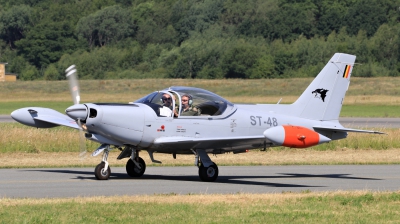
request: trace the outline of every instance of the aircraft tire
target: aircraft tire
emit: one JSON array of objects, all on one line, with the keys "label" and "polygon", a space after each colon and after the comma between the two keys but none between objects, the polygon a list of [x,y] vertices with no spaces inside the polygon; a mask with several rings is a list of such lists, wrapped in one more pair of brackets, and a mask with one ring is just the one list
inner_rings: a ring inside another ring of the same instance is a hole
[{"label": "aircraft tire", "polygon": [[106,163],[102,162],[96,166],[95,171],[95,175],[96,179],[101,180],[108,180],[109,177],[111,173],[111,170],[109,166],[108,165],[108,169],[106,171],[104,170],[105,164]]},{"label": "aircraft tire", "polygon": [[217,179],[219,171],[218,172],[218,167],[214,162],[213,165],[212,165],[208,167],[204,167],[202,163],[199,167],[199,176],[202,181],[207,182],[213,182]]},{"label": "aircraft tire", "polygon": [[145,161],[140,157],[138,157],[138,161],[136,161],[140,164],[141,168],[142,169],[138,169],[135,165],[134,163],[130,158],[127,162],[126,166],[126,170],[127,174],[131,177],[140,177],[144,174],[146,167]]}]

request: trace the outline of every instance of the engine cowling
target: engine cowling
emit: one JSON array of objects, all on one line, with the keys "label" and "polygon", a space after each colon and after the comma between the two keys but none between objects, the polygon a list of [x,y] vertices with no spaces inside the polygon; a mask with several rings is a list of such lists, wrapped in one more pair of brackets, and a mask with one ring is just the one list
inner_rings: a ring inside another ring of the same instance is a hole
[{"label": "engine cowling", "polygon": [[144,122],[144,109],[135,104],[127,104],[99,103],[95,104],[89,103],[85,105],[88,109],[88,115],[85,124],[89,133],[100,135],[110,141],[121,142],[121,144],[125,144],[138,145],[141,141],[143,136]]},{"label": "engine cowling", "polygon": [[305,148],[324,143],[331,141],[331,139],[305,127],[299,126],[284,125],[280,126],[273,127],[268,129],[263,133],[266,138],[278,146],[284,146],[294,148]]}]

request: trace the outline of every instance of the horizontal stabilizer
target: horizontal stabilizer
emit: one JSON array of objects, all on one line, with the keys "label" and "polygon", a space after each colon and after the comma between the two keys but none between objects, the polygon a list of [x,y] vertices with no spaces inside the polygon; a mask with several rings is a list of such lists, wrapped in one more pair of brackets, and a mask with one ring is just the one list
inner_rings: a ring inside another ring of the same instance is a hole
[{"label": "horizontal stabilizer", "polygon": [[329,127],[315,126],[312,128],[316,129],[329,131],[344,132],[354,132],[363,133],[380,134],[387,134],[385,133],[376,131],[368,130],[355,129],[345,128],[339,128]]}]

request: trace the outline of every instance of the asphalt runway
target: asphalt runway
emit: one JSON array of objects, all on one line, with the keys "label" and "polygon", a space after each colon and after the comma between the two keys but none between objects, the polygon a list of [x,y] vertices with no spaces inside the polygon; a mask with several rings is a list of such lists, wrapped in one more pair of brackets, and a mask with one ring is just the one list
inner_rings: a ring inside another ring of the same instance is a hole
[{"label": "asphalt runway", "polygon": [[0,122],[2,123],[6,123],[17,122],[13,120],[10,115],[0,115]]},{"label": "asphalt runway", "polygon": [[112,174],[109,180],[103,181],[96,180],[93,173],[94,169],[84,168],[16,169],[0,169],[0,197],[19,198],[52,198],[57,197],[139,195],[168,194],[172,193],[181,194],[206,194],[255,193],[271,193],[311,191],[365,190],[378,191],[394,191],[400,189],[400,165],[328,165],[324,166],[219,166],[220,174],[216,182],[206,183],[199,180],[197,167],[149,167],[141,178],[133,179],[126,174],[124,167],[115,168],[111,167]]},{"label": "asphalt runway", "polygon": [[349,117],[345,118],[339,118],[339,122],[345,127],[358,128],[400,128],[400,118],[358,118]]},{"label": "asphalt runway", "polygon": [[[340,118],[339,120],[341,124],[345,127],[352,128],[381,128],[385,127],[390,128],[400,128],[400,118],[356,118],[350,117],[352,118]],[[6,123],[17,122],[12,119],[10,115],[0,115],[0,122]]]}]

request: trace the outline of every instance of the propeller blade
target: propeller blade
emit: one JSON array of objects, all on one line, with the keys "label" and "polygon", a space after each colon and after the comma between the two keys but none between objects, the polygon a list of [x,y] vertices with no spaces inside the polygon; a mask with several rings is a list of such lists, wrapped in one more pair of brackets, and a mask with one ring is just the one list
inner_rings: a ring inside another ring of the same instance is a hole
[{"label": "propeller blade", "polygon": [[[76,113],[78,113],[78,115],[81,115],[86,113],[86,109],[84,108],[85,110],[80,109],[78,103],[79,105],[80,100],[79,87],[77,77],[77,71],[74,64],[70,66],[65,70],[67,79],[69,80],[69,86],[73,102],[79,110],[75,109],[74,111],[70,110],[67,109],[66,113],[71,117],[71,114]],[[85,134],[82,125],[81,120],[80,120],[82,116],[77,116],[79,117],[73,118],[75,119],[77,123],[81,128],[79,131],[80,141],[80,152],[79,156],[83,159],[86,157],[87,149],[86,151]]]},{"label": "propeller blade", "polygon": [[70,67],[65,70],[67,79],[69,80],[69,85],[71,94],[74,104],[79,104],[80,100],[79,87],[77,79],[77,71],[75,67],[75,65],[71,65]]},{"label": "propeller blade", "polygon": [[86,138],[85,139],[85,134],[82,128],[82,126],[80,119],[78,119],[77,122],[78,124],[81,128],[79,131],[80,141],[80,152],[79,157],[83,158],[82,159],[86,158],[86,153],[87,153],[85,140]]}]

